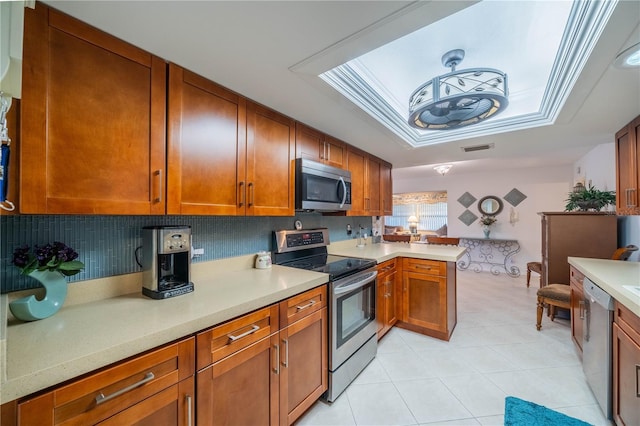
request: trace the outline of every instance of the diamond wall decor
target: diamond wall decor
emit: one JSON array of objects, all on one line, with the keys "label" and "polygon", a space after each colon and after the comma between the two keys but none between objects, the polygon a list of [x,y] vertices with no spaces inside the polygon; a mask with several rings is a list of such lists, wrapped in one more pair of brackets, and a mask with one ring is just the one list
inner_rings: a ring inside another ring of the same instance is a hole
[{"label": "diamond wall decor", "polygon": [[528,197],[515,188],[513,188],[510,192],[503,197],[506,201],[510,203],[514,207],[521,203],[523,200],[527,198]]},{"label": "diamond wall decor", "polygon": [[468,192],[465,192],[464,194],[459,197],[457,201],[462,205],[467,208],[476,201],[476,199],[473,195]]},{"label": "diamond wall decor", "polygon": [[473,213],[469,210],[467,208],[458,218],[458,219],[468,226],[472,224],[477,218],[478,220],[478,216]]}]

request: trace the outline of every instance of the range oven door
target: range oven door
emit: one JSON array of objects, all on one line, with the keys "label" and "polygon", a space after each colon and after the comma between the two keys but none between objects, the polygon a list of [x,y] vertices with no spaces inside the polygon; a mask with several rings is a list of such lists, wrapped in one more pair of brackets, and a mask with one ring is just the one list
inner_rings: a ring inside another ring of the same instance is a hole
[{"label": "range oven door", "polygon": [[331,298],[331,347],[329,363],[329,370],[334,371],[343,363],[376,333],[377,329],[375,314],[376,300],[375,302],[377,270],[373,269],[360,272],[332,283]]}]

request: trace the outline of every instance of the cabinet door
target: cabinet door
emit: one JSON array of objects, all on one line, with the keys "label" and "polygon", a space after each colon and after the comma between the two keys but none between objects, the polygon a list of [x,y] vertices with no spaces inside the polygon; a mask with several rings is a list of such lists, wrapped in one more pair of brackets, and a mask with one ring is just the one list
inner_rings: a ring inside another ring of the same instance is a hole
[{"label": "cabinet door", "polygon": [[443,332],[447,332],[447,300],[446,296],[447,286],[447,281],[446,277],[425,274],[408,271],[403,271],[403,314],[402,321],[411,324],[431,330]]},{"label": "cabinet door", "polygon": [[247,204],[246,214],[257,216],[294,216],[295,153],[295,122],[290,118],[252,102],[247,102],[247,186],[246,190]]},{"label": "cabinet door", "polygon": [[290,425],[306,411],[327,389],[328,384],[327,309],[324,308],[305,317],[280,331],[280,363],[280,425]]},{"label": "cabinet door", "polygon": [[392,171],[391,165],[387,163],[383,162],[380,166],[380,183],[381,201],[382,215],[389,216],[393,215]]},{"label": "cabinet door", "polygon": [[376,159],[368,156],[365,163],[366,167],[365,170],[366,182],[365,205],[365,210],[367,215],[376,216],[381,215],[382,210],[381,207],[381,196],[380,185],[381,179],[380,162]]},{"label": "cabinet door", "polygon": [[616,424],[622,426],[640,425],[640,333],[634,333],[636,340],[631,337],[617,324],[613,324],[613,416]]},{"label": "cabinet door", "polygon": [[246,157],[246,107],[244,98],[218,85],[174,64],[169,65],[168,152],[168,163],[167,213],[187,215],[244,215],[246,206],[245,199],[245,162],[237,159]]},{"label": "cabinet door", "polygon": [[300,122],[296,122],[296,158],[302,158],[320,162],[324,162],[325,150],[324,141],[325,135],[321,132],[307,126]]},{"label": "cabinet door", "polygon": [[585,312],[583,287],[584,275],[572,266],[570,268],[570,289],[571,319],[571,333],[572,339],[578,350],[579,355],[582,356],[583,336]]},{"label": "cabinet door", "polygon": [[352,186],[351,190],[352,206],[351,210],[347,212],[347,215],[352,216],[362,216],[367,215],[365,208],[365,162],[367,157],[365,153],[351,149],[347,149],[347,168],[351,173],[351,180]]},{"label": "cabinet door", "polygon": [[388,275],[385,280],[385,285],[387,286],[386,293],[386,299],[385,312],[386,326],[387,332],[398,320],[396,315],[397,309],[397,298],[398,300],[396,280],[399,275],[396,271],[394,271]]},{"label": "cabinet door", "polygon": [[377,336],[378,340],[381,339],[386,332],[386,289],[387,287],[383,281],[384,276],[378,275],[377,279],[376,292],[376,314],[377,332]]},{"label": "cabinet door", "polygon": [[336,139],[329,136],[326,136],[324,144],[324,159],[325,163],[334,167],[344,168],[346,160],[346,145],[342,142]]},{"label": "cabinet door", "polygon": [[279,424],[279,395],[280,351],[278,334],[276,333],[213,364],[197,373],[197,425],[275,425]]},{"label": "cabinet door", "polygon": [[21,104],[20,209],[22,213],[88,214],[165,214],[165,152],[166,64],[161,59],[37,2],[35,9],[25,8],[23,75],[24,84]]},{"label": "cabinet door", "polygon": [[619,214],[640,214],[640,196],[639,192],[640,182],[640,117],[638,117],[622,129],[616,133],[616,143],[617,191],[616,206]]}]

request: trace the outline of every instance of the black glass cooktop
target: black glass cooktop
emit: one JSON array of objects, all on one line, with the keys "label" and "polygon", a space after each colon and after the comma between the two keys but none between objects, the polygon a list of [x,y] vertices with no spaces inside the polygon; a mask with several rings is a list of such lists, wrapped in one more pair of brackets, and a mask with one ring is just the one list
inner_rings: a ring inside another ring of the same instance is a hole
[{"label": "black glass cooktop", "polygon": [[328,273],[331,280],[346,276],[356,272],[364,270],[375,266],[376,262],[370,259],[354,258],[339,256],[324,254],[300,258],[283,263],[280,265],[319,272]]}]

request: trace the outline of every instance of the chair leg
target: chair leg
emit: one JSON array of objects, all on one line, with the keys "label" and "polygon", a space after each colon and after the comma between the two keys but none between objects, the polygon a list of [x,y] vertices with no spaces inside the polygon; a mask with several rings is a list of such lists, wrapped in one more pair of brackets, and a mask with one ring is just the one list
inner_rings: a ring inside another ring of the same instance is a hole
[{"label": "chair leg", "polygon": [[529,288],[530,284],[531,270],[529,269],[527,269],[527,288]]},{"label": "chair leg", "polygon": [[554,305],[549,305],[550,315],[551,322],[552,321],[554,321],[556,312],[556,309]]},{"label": "chair leg", "polygon": [[544,305],[543,300],[539,297],[538,296],[537,309],[537,318],[536,327],[538,331],[541,329],[542,313],[543,315]]}]

